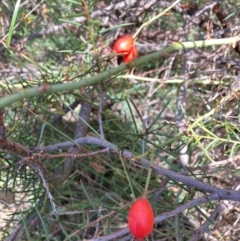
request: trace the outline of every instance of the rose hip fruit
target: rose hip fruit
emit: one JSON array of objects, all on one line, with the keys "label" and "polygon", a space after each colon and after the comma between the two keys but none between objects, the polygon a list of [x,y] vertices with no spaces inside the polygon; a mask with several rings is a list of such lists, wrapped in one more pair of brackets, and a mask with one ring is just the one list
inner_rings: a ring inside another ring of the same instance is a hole
[{"label": "rose hip fruit", "polygon": [[154,224],[154,215],[153,210],[149,202],[146,198],[140,198],[134,202],[130,209],[128,216],[128,223],[129,229],[131,233],[136,239],[140,239],[140,240],[145,238],[152,232]]},{"label": "rose hip fruit", "polygon": [[131,50],[127,55],[123,55],[123,59],[124,63],[127,63],[131,61],[137,57],[138,56],[138,52],[136,47],[134,45]]},{"label": "rose hip fruit", "polygon": [[134,40],[131,35],[125,35],[121,37],[116,40],[113,47],[114,52],[118,53],[119,54],[127,54],[131,51],[134,41]]}]

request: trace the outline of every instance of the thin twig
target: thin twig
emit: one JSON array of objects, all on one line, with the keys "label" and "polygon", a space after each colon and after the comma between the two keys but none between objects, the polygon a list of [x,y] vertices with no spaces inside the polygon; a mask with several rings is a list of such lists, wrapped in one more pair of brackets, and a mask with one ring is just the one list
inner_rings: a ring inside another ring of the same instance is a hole
[{"label": "thin twig", "polygon": [[130,97],[130,102],[131,102],[138,115],[138,116],[140,119],[142,123],[143,133],[147,133],[147,128],[144,120],[143,119],[141,114],[134,102]]},{"label": "thin twig", "polygon": [[49,201],[51,204],[54,214],[58,217],[57,207],[55,203],[54,198],[51,192],[53,190],[50,190],[48,182],[47,183],[46,178],[47,174],[46,176],[45,168],[37,162],[35,161],[31,161],[31,163],[29,163],[29,167],[35,172],[36,172],[39,177],[40,177],[44,188],[47,193]]},{"label": "thin twig", "polygon": [[[26,234],[24,224],[22,220],[15,229],[14,229],[9,237],[4,240],[7,241],[15,241],[19,240],[23,238],[26,238]],[[29,214],[25,221],[27,226],[30,231],[38,225],[40,224],[40,220],[38,215],[34,214]]]},{"label": "thin twig", "polygon": [[103,105],[104,95],[104,91],[103,89],[104,87],[102,83],[100,83],[100,89],[99,98],[100,96],[99,103],[98,118],[99,125],[100,135],[103,140],[104,138],[104,131],[103,126],[102,115]]},{"label": "thin twig", "polygon": [[[210,184],[204,183],[191,177],[186,176],[176,172],[169,170],[158,165],[153,165],[153,171],[158,174],[168,177],[176,181],[180,182],[189,187],[206,192],[210,193],[214,193],[218,195],[219,200],[224,199],[235,201],[240,201],[240,194],[239,192],[226,189],[222,189],[215,187],[211,186]],[[129,151],[125,150],[121,150],[115,145],[105,140],[93,137],[85,137],[77,139],[72,142],[69,141],[53,145],[47,146],[43,148],[43,152],[50,152],[54,151],[68,148],[76,145],[77,144],[81,145],[85,144],[89,144],[101,146],[107,148],[111,151],[116,153],[117,155],[121,155],[128,160],[134,162],[134,160],[141,163],[145,168],[149,168],[150,160],[143,158],[139,158],[133,154]]]},{"label": "thin twig", "polygon": [[0,138],[0,149],[5,152],[9,152],[9,153],[17,155],[19,157],[20,157],[24,158],[29,156],[30,155],[30,151],[22,145],[16,142],[9,140],[10,139],[2,140]]},{"label": "thin twig", "polygon": [[223,208],[221,204],[219,204],[210,216],[198,229],[199,230],[196,230],[189,240],[190,241],[196,241],[200,240],[200,239],[203,235],[204,233],[209,231],[209,226],[213,224],[219,216],[219,215],[223,210]]},{"label": "thin twig", "polygon": [[0,140],[5,140],[6,138],[5,128],[4,123],[3,110],[0,109]]},{"label": "thin twig", "polygon": [[90,157],[105,153],[109,152],[109,149],[107,148],[105,148],[103,149],[91,152],[85,154],[71,153],[52,154],[43,154],[41,153],[37,154],[39,153],[33,154],[39,156],[39,158],[44,159],[49,159],[47,160],[53,159],[66,157],[64,158],[70,158],[74,159],[79,158],[83,158]]}]

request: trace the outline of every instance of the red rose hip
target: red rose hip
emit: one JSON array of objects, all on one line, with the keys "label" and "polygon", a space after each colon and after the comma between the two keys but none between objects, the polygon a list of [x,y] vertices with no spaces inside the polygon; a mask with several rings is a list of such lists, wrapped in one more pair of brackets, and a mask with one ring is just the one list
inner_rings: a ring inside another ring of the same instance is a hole
[{"label": "red rose hip", "polygon": [[124,63],[127,63],[131,61],[137,57],[138,56],[138,52],[136,47],[134,46],[133,46],[129,53],[127,55],[123,55],[123,59]]},{"label": "red rose hip", "polygon": [[116,40],[113,47],[114,52],[118,53],[119,54],[127,54],[131,51],[134,41],[134,40],[131,35],[125,35],[121,37]]},{"label": "red rose hip", "polygon": [[143,239],[145,238],[152,232],[154,224],[154,215],[153,210],[148,200],[144,198],[141,198],[136,201],[133,204],[130,209],[128,216],[128,223],[129,229],[132,235],[137,239]]}]

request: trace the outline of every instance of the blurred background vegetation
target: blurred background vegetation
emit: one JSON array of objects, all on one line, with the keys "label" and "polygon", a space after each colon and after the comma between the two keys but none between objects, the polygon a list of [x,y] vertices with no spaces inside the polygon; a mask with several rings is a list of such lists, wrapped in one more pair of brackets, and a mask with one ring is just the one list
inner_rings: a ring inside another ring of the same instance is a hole
[{"label": "blurred background vegetation", "polygon": [[[239,157],[240,153],[239,126],[240,113],[238,94],[239,94],[240,42],[233,45],[223,45],[191,50],[182,50],[160,58],[156,61],[147,61],[142,65],[110,77],[98,84],[70,90],[30,97],[15,102],[2,109],[7,138],[22,145],[29,150],[38,150],[44,147],[86,136],[102,138],[116,145],[121,149],[127,149],[137,156],[153,159],[155,164],[178,172],[218,187],[232,189],[239,183]],[[54,215],[52,205],[42,179],[34,170],[27,165],[20,169],[19,156],[0,149],[0,240],[95,240],[127,227],[127,214],[132,201],[143,194],[148,172],[137,160],[126,160],[115,154],[97,146],[89,144],[64,150],[55,150],[55,156],[40,156],[39,161],[43,171],[47,173],[44,177],[57,205],[58,219]],[[65,0],[59,1],[41,0],[10,1],[4,0],[0,4],[0,34],[1,38],[0,73],[0,100],[29,88],[46,87],[50,85],[76,82],[114,68],[121,64],[121,57],[116,57],[112,50],[114,40],[125,34],[135,34],[142,25],[169,7],[175,1],[123,1]],[[136,44],[140,56],[162,49],[175,42],[231,37],[240,33],[239,6],[238,1],[211,1],[205,0],[193,1],[181,0],[168,11],[140,31],[136,38]],[[172,218],[156,225],[152,234],[147,240],[188,240],[216,208],[217,203],[212,202],[186,210]],[[148,196],[156,216],[171,210],[190,200],[204,195],[204,192],[195,190],[161,176],[153,172],[149,181]],[[228,203],[219,218],[203,236],[200,240],[239,240],[240,228],[238,213],[240,205]],[[132,236],[128,234],[114,240],[132,240]],[[85,154],[74,157],[68,154]]]}]

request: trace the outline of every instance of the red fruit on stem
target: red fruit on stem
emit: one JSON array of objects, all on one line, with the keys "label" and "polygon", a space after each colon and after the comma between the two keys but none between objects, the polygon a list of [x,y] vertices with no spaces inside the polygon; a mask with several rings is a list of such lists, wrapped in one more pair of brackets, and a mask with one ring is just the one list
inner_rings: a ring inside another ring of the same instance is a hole
[{"label": "red fruit on stem", "polygon": [[114,52],[118,53],[119,54],[127,54],[131,51],[134,41],[134,40],[131,35],[125,35],[121,37],[116,40],[113,47]]},{"label": "red fruit on stem", "polygon": [[127,55],[123,55],[123,59],[124,63],[127,63],[131,61],[138,56],[138,52],[136,47],[134,46],[133,46],[129,53]]},{"label": "red fruit on stem", "polygon": [[143,198],[141,198],[134,202],[130,209],[128,216],[128,223],[129,229],[133,236],[137,239],[143,239],[145,238],[152,232],[154,224],[154,215],[153,210],[150,204],[147,199]]}]

